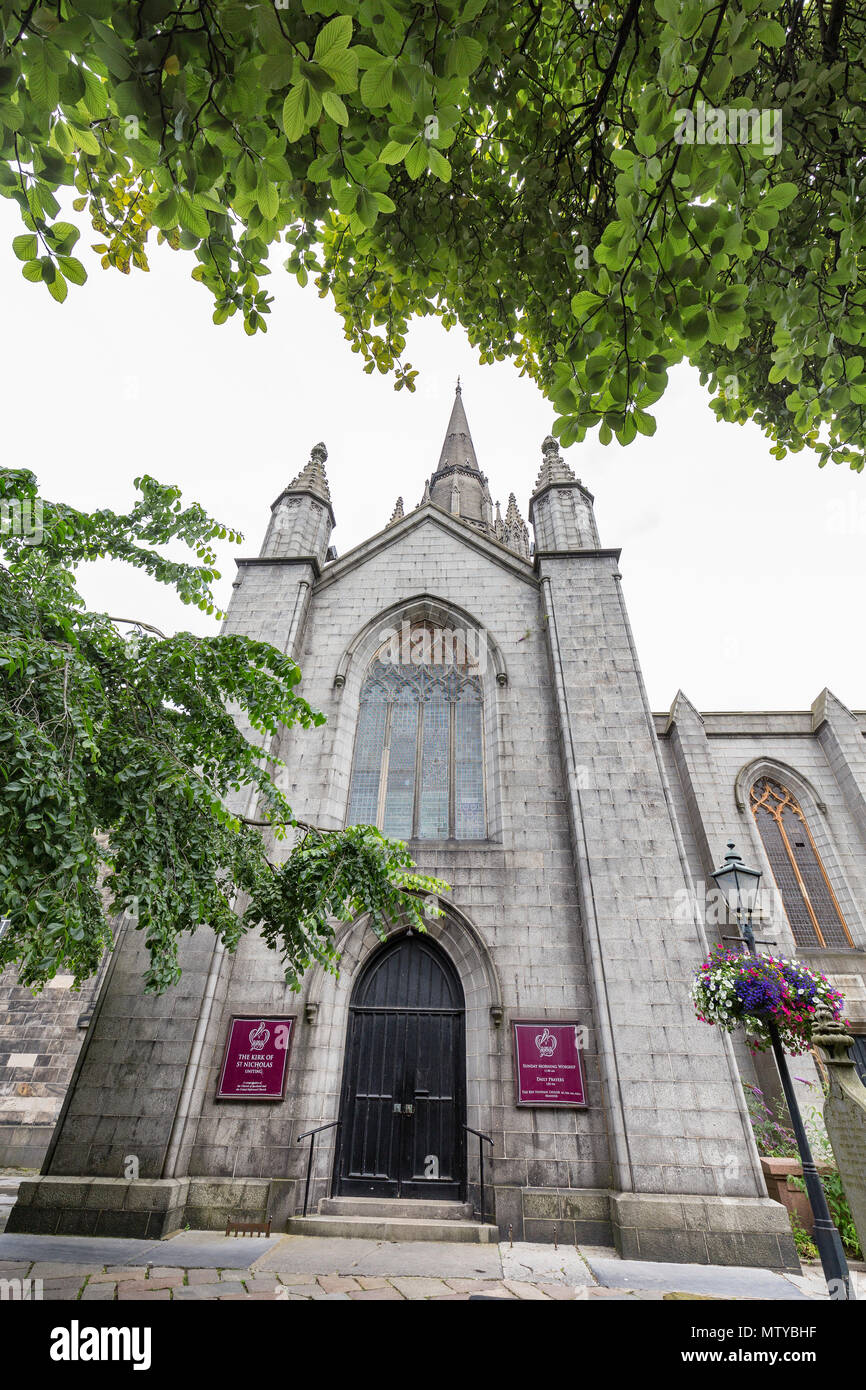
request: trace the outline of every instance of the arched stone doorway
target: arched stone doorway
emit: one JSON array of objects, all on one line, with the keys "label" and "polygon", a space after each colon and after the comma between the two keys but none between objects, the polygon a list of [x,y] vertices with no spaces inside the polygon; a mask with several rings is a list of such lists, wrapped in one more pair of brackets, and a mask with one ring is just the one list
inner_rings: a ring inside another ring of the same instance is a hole
[{"label": "arched stone doorway", "polygon": [[407,932],[391,940],[372,956],[353,989],[349,1012],[334,1179],[334,1194],[383,1198],[461,1200],[465,1194],[465,1124],[466,1112],[464,998],[457,972],[443,950],[429,937]]}]

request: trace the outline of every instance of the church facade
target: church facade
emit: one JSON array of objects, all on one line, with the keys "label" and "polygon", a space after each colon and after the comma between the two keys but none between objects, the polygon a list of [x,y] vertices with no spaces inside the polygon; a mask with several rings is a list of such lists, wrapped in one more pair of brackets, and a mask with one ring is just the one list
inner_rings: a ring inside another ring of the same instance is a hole
[{"label": "church facade", "polygon": [[[729,840],[764,871],[770,905],[762,931],[831,976],[847,994],[853,1030],[866,1035],[866,720],[824,690],[810,711],[700,714],[681,693],[664,716],[649,707],[621,588],[620,552],[601,544],[590,494],[548,437],[525,522],[513,494],[503,517],[477,460],[459,386],[438,464],[414,510],[397,503],[387,526],[340,557],[330,545],[334,519],[323,444],[274,504],[260,555],[240,561],[225,629],[273,642],[299,662],[304,696],[328,718],[319,731],[287,730],[274,743],[295,815],[326,829],[362,822],[409,843],[419,869],[451,885],[423,935],[396,925],[383,945],[362,918],[339,931],[340,975],[313,969],[296,996],[285,987],[275,955],[251,934],[228,956],[204,928],[182,946],[182,982],[161,1000],[140,993],[144,954],[132,922],[122,922],[39,1176],[24,1183],[7,1229],[154,1236],[188,1225],[219,1228],[230,1214],[315,1233],[344,1209],[407,1213],[433,1201],[484,1216],[506,1238],[616,1245],[625,1257],[797,1267],[785,1210],[767,1197],[742,1082],[772,1085],[741,1046],[695,1019],[689,989],[693,970],[725,928],[707,886]],[[282,1024],[290,1038],[279,1095],[224,1095],[233,1031],[250,1023],[251,1049]]]}]

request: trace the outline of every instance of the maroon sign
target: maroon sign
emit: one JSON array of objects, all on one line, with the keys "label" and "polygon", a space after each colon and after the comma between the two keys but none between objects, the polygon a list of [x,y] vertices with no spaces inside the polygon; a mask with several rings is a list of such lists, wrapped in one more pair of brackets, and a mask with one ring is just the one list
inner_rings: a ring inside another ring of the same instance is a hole
[{"label": "maroon sign", "polygon": [[586,1104],[579,1045],[579,1024],[573,1021],[529,1020],[512,1020],[517,1106],[582,1106]]},{"label": "maroon sign", "polygon": [[272,1017],[234,1016],[231,1021],[217,1091],[217,1099],[278,1101],[284,1099],[289,1055],[295,1016]]}]

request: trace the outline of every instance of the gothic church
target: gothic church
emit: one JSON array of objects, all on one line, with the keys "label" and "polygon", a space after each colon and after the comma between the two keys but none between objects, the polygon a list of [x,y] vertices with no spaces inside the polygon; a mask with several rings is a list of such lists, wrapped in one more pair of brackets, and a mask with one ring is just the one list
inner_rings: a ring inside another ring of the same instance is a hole
[{"label": "gothic church", "polygon": [[[160,1000],[142,994],[143,944],[127,921],[86,1010],[60,988],[35,1003],[5,979],[0,1061],[9,1067],[0,1106],[0,1136],[7,1162],[42,1166],[42,1176],[23,1182],[8,1230],[144,1236],[270,1216],[278,1229],[325,1233],[350,1219],[381,1235],[393,1220],[446,1220],[461,1237],[615,1244],[625,1257],[798,1268],[785,1210],[767,1197],[741,1084],[757,1078],[746,1050],[695,1019],[689,989],[692,973],[721,929],[707,924],[705,885],[730,841],[765,873],[781,947],[827,971],[847,994],[854,1032],[866,1033],[866,720],[825,689],[806,712],[699,713],[681,692],[665,715],[650,710],[621,589],[620,552],[601,543],[590,493],[548,437],[525,521],[512,494],[503,518],[478,463],[459,386],[438,463],[413,510],[399,501],[384,528],[340,557],[330,543],[335,519],[322,444],[273,505],[260,555],[240,560],[225,630],[273,642],[300,663],[305,697],[328,716],[319,731],[286,730],[273,747],[290,770],[286,789],[297,816],[327,828],[366,822],[409,844],[420,869],[452,885],[424,935],[396,927],[383,946],[362,918],[341,930],[339,978],[315,968],[297,996],[286,989],[275,957],[251,934],[228,956],[204,928],[183,945],[181,985]],[[275,1090],[245,1076],[282,1020],[290,1037]],[[232,1052],[238,1026],[247,1051]]]}]

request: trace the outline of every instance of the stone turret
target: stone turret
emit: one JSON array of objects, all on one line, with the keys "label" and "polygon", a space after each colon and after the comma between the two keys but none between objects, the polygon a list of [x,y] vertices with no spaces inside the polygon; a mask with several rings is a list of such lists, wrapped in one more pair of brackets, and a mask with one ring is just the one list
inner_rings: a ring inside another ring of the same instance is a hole
[{"label": "stone turret", "polygon": [[549,435],[542,443],[542,464],[529,505],[529,520],[534,529],[536,549],[540,551],[552,550],[563,551],[598,548],[600,543],[593,511],[593,498],[560,454],[558,442]]},{"label": "stone turret", "polygon": [[271,517],[260,555],[268,559],[312,557],[321,565],[327,557],[331,531],[335,523],[325,466],[327,450],[323,442],[312,447],[309,462],[273,503]]}]

